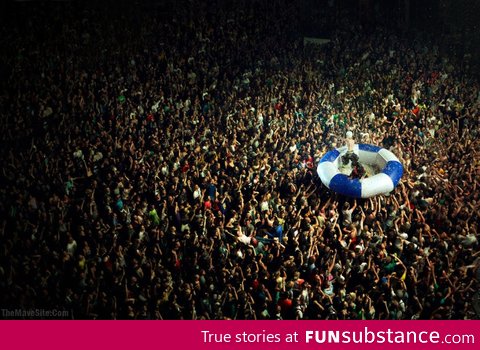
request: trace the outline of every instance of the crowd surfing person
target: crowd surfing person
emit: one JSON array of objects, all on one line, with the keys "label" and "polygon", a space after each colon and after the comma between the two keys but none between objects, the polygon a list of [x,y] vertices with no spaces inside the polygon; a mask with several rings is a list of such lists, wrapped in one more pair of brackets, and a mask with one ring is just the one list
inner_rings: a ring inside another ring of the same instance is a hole
[{"label": "crowd surfing person", "polygon": [[365,170],[363,166],[359,161],[358,155],[354,153],[355,142],[353,139],[353,134],[351,131],[347,131],[346,136],[346,153],[342,156],[341,161],[342,166],[350,166],[351,170],[349,176],[350,178],[355,179],[360,179],[366,174]]},{"label": "crowd surfing person", "polygon": [[342,157],[342,163],[344,164],[348,164],[351,160],[352,164],[352,165],[358,162],[358,157],[354,152],[355,141],[353,139],[353,135],[352,131],[347,131],[346,136],[346,145],[347,149],[346,153]]},{"label": "crowd surfing person", "polygon": [[[373,33],[340,16],[330,44],[317,48],[303,47],[300,36],[292,35],[290,11],[279,11],[274,18],[246,8],[241,11],[213,10],[195,1],[195,8],[166,19],[134,10],[105,20],[99,13],[39,9],[20,25],[2,29],[10,39],[0,59],[7,64],[2,85],[2,185],[0,189],[0,282],[2,307],[26,309],[43,307],[68,310],[68,318],[127,319],[467,319],[475,317],[472,301],[478,288],[479,245],[478,241],[480,152],[479,129],[480,90],[478,82],[461,72],[454,57],[444,57],[429,43],[407,39],[378,26]],[[354,201],[336,195],[321,185],[314,168],[325,151],[340,145],[346,130],[353,130],[354,138],[390,149],[404,163],[405,175],[392,195]]]}]

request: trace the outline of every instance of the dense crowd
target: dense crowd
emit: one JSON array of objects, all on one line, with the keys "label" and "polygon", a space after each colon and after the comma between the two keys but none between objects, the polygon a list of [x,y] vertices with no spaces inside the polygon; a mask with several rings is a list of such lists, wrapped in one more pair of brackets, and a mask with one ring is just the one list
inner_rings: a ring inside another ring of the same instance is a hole
[{"label": "dense crowd", "polygon": [[[345,16],[337,16],[329,44],[308,46],[290,24],[297,21],[290,8],[271,14],[260,6],[241,9],[214,9],[194,1],[180,11],[166,14],[136,10],[111,14],[68,8],[37,8],[21,20],[13,18],[2,27],[5,49],[0,60],[6,65],[0,98],[2,136],[0,204],[0,302],[3,308],[51,308],[69,310],[69,318],[136,319],[466,319],[475,318],[474,298],[479,286],[479,265],[480,85],[457,68],[455,59],[440,54],[434,45],[382,27],[367,28]],[[397,189],[388,196],[354,200],[337,196],[319,182],[315,165],[325,152],[344,143],[346,130],[352,131],[356,140],[388,148],[401,160],[406,171]]]}]

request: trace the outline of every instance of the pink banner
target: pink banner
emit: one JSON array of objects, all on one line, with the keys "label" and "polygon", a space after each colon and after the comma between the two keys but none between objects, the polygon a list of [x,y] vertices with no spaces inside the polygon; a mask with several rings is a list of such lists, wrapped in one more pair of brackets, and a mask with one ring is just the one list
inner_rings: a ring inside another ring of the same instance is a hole
[{"label": "pink banner", "polygon": [[76,350],[111,349],[119,350],[124,349],[245,349],[324,349],[404,349],[407,345],[410,349],[478,349],[480,342],[480,321],[280,321],[2,321],[0,325],[1,343],[3,349],[32,349],[39,348]]}]

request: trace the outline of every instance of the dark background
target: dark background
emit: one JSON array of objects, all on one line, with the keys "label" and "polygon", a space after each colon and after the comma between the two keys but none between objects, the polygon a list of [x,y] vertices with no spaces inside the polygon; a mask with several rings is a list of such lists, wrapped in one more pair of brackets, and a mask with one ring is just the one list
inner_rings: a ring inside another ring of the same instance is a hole
[{"label": "dark background", "polygon": [[[331,28],[339,24],[339,20],[345,16],[356,18],[374,30],[375,26],[380,24],[397,30],[405,35],[424,35],[438,44],[441,51],[457,55],[469,61],[472,72],[479,73],[480,49],[480,1],[476,0],[290,0],[210,0],[207,5],[213,12],[219,7],[234,11],[239,8],[252,7],[264,12],[266,17],[271,19],[281,7],[287,6],[292,14],[292,35],[315,36],[328,37]],[[19,0],[15,1],[1,2],[2,43],[9,38],[4,35],[13,22],[26,21],[25,12],[52,6],[81,11],[87,9],[98,11],[106,11],[105,17],[131,13],[132,9],[147,9],[161,15],[168,16],[182,8],[188,8],[192,2],[188,0],[172,0],[92,1],[61,1]]]}]

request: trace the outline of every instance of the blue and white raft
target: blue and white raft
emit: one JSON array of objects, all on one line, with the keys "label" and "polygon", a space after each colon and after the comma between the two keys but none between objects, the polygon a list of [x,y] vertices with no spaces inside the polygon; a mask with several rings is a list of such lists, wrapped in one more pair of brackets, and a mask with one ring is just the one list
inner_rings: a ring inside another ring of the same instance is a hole
[{"label": "blue and white raft", "polygon": [[340,171],[339,166],[341,166],[342,156],[348,151],[346,146],[331,150],[322,157],[317,168],[317,172],[323,184],[333,191],[349,197],[358,198],[367,198],[382,194],[388,194],[397,186],[403,174],[403,166],[395,155],[388,150],[377,146],[366,144],[356,144],[354,148],[354,152],[359,158],[358,162],[364,165],[369,165],[381,170],[372,176],[360,179],[350,177]]}]

